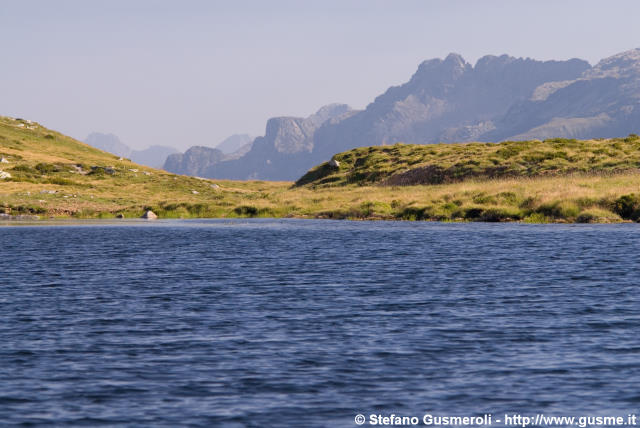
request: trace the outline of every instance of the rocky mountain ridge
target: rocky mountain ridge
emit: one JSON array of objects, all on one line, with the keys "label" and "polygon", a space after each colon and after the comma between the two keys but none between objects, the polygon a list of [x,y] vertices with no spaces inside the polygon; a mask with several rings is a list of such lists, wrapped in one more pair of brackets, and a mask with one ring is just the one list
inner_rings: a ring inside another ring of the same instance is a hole
[{"label": "rocky mountain ridge", "polygon": [[[558,137],[583,139],[625,136],[640,131],[640,49],[634,49],[604,59],[593,67],[584,60],[542,61],[505,55],[481,57],[473,66],[457,54],[450,54],[446,58],[423,61],[407,83],[389,88],[363,110],[357,112],[342,104],[326,106],[308,118],[282,117],[270,119],[266,125],[265,135],[254,140],[250,150],[236,159],[223,158],[211,153],[190,157],[192,164],[199,162],[198,174],[212,178],[282,180],[295,180],[311,167],[329,159],[335,154],[357,147],[393,144],[399,142],[422,144],[473,141],[490,142],[553,138]],[[185,168],[179,173],[189,173],[193,168]]]}]

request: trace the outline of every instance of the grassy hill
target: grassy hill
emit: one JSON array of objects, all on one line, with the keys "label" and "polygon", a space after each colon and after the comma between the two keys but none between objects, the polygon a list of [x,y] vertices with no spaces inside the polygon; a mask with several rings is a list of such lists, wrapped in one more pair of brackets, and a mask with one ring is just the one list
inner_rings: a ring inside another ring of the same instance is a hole
[{"label": "grassy hill", "polygon": [[0,117],[0,156],[9,163],[0,163],[0,170],[11,176],[0,180],[0,213],[64,217],[113,217],[117,214],[123,214],[127,217],[140,217],[148,207],[162,217],[217,217],[245,215],[244,202],[254,194],[274,188],[289,187],[280,183],[238,182],[212,181],[176,175],[136,164],[128,160],[99,150],[30,121],[5,117]]},{"label": "grassy hill", "polygon": [[274,217],[472,221],[579,222],[614,222],[640,219],[640,139],[636,136],[620,139],[590,141],[556,140],[541,142],[513,142],[497,144],[402,145],[360,148],[333,156],[340,164],[333,168],[327,163],[317,166],[295,183],[277,182],[212,180],[181,176],[142,166],[94,148],[29,121],[0,117],[0,156],[8,162],[0,164],[0,213],[15,215],[29,214],[43,217],[112,218],[119,214],[138,218],[148,208],[164,218],[215,217]]},{"label": "grassy hill", "polygon": [[297,181],[296,185],[308,185],[316,187],[341,186],[352,184],[367,185],[372,184],[405,185],[454,183],[470,179],[485,179],[554,176],[573,174],[605,174],[636,171],[640,168],[640,138],[635,134],[623,139],[586,140],[556,139],[541,141],[515,141],[511,142],[422,145],[396,144],[391,146],[362,147],[338,154],[332,158],[340,163],[338,167],[331,167],[328,162],[315,167]]}]

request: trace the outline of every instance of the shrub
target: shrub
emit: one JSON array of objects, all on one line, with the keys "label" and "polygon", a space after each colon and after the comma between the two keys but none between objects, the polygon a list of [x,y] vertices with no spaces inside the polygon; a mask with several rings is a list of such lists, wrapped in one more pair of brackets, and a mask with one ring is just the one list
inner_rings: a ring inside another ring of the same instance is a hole
[{"label": "shrub", "polygon": [[484,194],[485,193],[479,193],[481,194],[474,195],[472,199],[474,203],[481,204],[494,204],[496,203],[496,199],[492,196]]},{"label": "shrub", "polygon": [[607,223],[618,222],[621,220],[619,216],[609,211],[604,210],[595,208],[597,209],[592,209],[581,212],[576,219],[576,222],[581,223]]},{"label": "shrub", "polygon": [[549,218],[540,213],[533,213],[523,219],[523,222],[528,223],[537,223],[535,224],[542,223],[549,223]]},{"label": "shrub", "polygon": [[42,174],[48,174],[60,171],[59,167],[53,164],[43,163],[38,163],[35,167],[35,169],[39,171]]},{"label": "shrub", "polygon": [[404,220],[427,220],[432,218],[431,207],[406,207],[396,216]]},{"label": "shrub", "polygon": [[474,220],[479,219],[482,215],[484,211],[482,208],[470,208],[465,211],[464,216],[465,219]]},{"label": "shrub", "polygon": [[482,213],[481,220],[487,222],[495,222],[515,220],[519,220],[522,218],[522,214],[516,210],[501,208],[491,208],[486,210]]},{"label": "shrub", "polygon": [[613,206],[613,211],[617,214],[624,219],[628,219],[636,221],[640,218],[640,197],[635,194],[627,194],[629,195],[624,195],[615,200]]},{"label": "shrub", "polygon": [[57,177],[55,178],[51,178],[43,182],[45,182],[50,184],[61,185],[79,185],[76,182],[71,180]]},{"label": "shrub", "polygon": [[504,159],[508,159],[519,154],[524,148],[525,147],[520,147],[509,145],[506,146],[496,151],[496,154],[500,157]]},{"label": "shrub", "polygon": [[502,208],[491,208],[487,209],[477,208],[471,208],[466,210],[464,217],[465,219],[478,221],[491,222],[496,222],[514,220],[519,220],[523,217],[521,212],[516,209]]},{"label": "shrub", "polygon": [[251,217],[258,215],[258,210],[256,207],[252,206],[242,205],[244,206],[239,206],[234,209],[234,212],[238,215],[250,216]]},{"label": "shrub", "polygon": [[541,205],[535,211],[545,216],[555,218],[559,218],[563,219],[576,217],[579,213],[578,207],[574,204],[570,202],[558,202],[560,201]]},{"label": "shrub", "polygon": [[20,164],[12,168],[12,171],[21,172],[32,174],[36,174],[39,172],[38,171],[31,167],[25,164]]}]

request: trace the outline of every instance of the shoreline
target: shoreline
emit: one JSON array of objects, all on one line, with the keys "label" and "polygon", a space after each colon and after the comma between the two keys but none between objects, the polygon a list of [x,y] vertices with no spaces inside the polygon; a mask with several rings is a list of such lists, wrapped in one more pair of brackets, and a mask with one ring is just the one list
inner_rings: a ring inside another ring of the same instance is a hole
[{"label": "shoreline", "polygon": [[291,220],[337,222],[351,222],[356,223],[360,222],[422,224],[420,223],[441,224],[497,224],[512,225],[516,224],[527,225],[612,225],[634,224],[638,223],[628,220],[623,220],[615,222],[598,222],[594,221],[588,222],[567,221],[559,219],[554,221],[538,222],[517,220],[483,221],[461,219],[445,220],[434,220],[424,219],[418,220],[376,217],[362,218],[337,218],[298,216],[270,217],[203,217],[146,219],[142,218],[100,218],[46,217],[20,215],[14,216],[2,215],[0,219],[0,227],[25,226],[43,226],[94,225],[101,226],[105,225],[114,226],[152,225],[157,224],[196,222],[206,220],[237,222],[235,221],[284,221]]}]

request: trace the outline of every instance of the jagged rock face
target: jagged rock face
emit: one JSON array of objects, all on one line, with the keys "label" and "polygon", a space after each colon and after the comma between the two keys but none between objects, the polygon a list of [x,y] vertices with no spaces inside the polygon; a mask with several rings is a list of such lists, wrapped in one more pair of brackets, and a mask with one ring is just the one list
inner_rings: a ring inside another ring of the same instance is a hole
[{"label": "jagged rock face", "polygon": [[334,153],[365,145],[391,144],[399,141],[417,143],[426,143],[474,140],[495,129],[494,122],[504,115],[513,104],[529,98],[536,87],[546,82],[574,79],[590,68],[588,62],[577,60],[544,62],[506,56],[484,56],[473,67],[457,54],[451,54],[445,59],[424,61],[407,84],[391,88],[368,106],[366,110],[336,125],[337,129],[321,129],[316,136],[314,147],[318,159],[325,158]]},{"label": "jagged rock face", "polygon": [[183,155],[179,153],[168,156],[165,162],[163,169],[170,172],[178,174],[196,176],[202,176],[210,166],[223,160],[226,156],[220,150],[213,148],[198,146],[190,147]]},{"label": "jagged rock face", "polygon": [[307,118],[283,117],[272,118],[267,123],[265,135],[254,140],[251,150],[239,159],[212,164],[205,172],[203,176],[211,178],[288,180],[305,172],[309,167],[309,160],[310,154],[313,149],[315,131],[326,124],[333,124],[338,123],[352,112],[349,106],[342,104],[332,104],[323,107]]},{"label": "jagged rock face", "polygon": [[572,138],[596,138],[619,137],[638,132],[640,125],[640,49],[636,49],[604,59],[574,80],[546,83],[535,89],[531,98],[515,105],[496,123],[496,129],[484,135],[483,140],[487,141],[511,139],[539,139],[559,137]]},{"label": "jagged rock face", "polygon": [[266,132],[264,138],[277,152],[282,153],[290,154],[302,152],[311,152],[313,148],[313,139],[315,131],[324,123],[330,120],[338,117],[350,111],[349,106],[342,104],[332,104],[323,107],[314,114],[306,118],[282,117],[273,118],[267,121]]},{"label": "jagged rock face", "polygon": [[276,151],[282,153],[294,153],[302,151],[310,151],[313,146],[313,133],[316,129],[311,124],[300,118],[282,117],[278,118],[273,118],[268,120],[266,128],[265,139],[271,143]]}]

